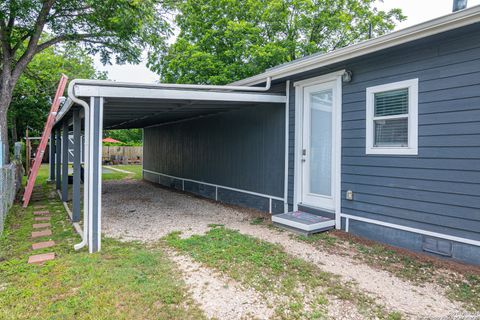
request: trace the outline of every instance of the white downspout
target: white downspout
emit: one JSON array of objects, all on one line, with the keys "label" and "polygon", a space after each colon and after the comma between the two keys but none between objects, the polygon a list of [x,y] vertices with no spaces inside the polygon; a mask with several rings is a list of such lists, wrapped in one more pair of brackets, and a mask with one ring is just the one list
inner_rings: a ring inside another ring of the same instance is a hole
[{"label": "white downspout", "polygon": [[89,184],[89,174],[88,176],[89,168],[89,141],[88,137],[90,136],[90,107],[88,103],[76,97],[73,90],[76,82],[76,80],[72,80],[68,87],[68,96],[73,102],[78,104],[84,108],[84,115],[85,123],[84,138],[85,136],[84,143],[85,143],[84,150],[85,161],[84,162],[84,172],[87,174],[84,174],[84,192],[87,196],[87,199],[84,198],[83,209],[83,216],[84,220],[83,229],[83,237],[82,241],[74,246],[74,250],[79,250],[87,245],[88,239],[89,214],[88,210]]}]

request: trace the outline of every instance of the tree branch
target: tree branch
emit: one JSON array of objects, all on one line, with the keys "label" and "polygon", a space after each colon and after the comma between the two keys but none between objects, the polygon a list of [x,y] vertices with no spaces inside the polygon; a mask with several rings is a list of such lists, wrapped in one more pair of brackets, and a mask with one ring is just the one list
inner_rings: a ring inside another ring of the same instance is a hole
[{"label": "tree branch", "polygon": [[16,82],[28,63],[29,63],[35,54],[37,45],[42,33],[50,11],[52,7],[56,0],[45,0],[40,11],[36,21],[34,30],[30,38],[29,42],[25,51],[18,61],[12,73],[12,78],[14,84]]},{"label": "tree branch", "polygon": [[[93,34],[65,34],[56,37],[44,42],[43,43],[38,45],[36,49],[35,54],[40,52],[51,46],[61,42],[69,40],[71,41],[75,40],[76,41],[84,41],[90,38],[100,37],[99,35]],[[102,35],[103,38],[106,35]]]}]

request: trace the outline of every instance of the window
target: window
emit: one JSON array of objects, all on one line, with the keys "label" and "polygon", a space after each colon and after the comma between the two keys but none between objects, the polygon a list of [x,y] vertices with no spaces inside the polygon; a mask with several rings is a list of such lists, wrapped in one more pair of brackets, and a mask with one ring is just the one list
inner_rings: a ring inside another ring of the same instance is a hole
[{"label": "window", "polygon": [[414,155],[418,154],[418,79],[415,79],[367,88],[367,94],[366,101],[367,105],[366,128],[366,154],[387,154]]}]

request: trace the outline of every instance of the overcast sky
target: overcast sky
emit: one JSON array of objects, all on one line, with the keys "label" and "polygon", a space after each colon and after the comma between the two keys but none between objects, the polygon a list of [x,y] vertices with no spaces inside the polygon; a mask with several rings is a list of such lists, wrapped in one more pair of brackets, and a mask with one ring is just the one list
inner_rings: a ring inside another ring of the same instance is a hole
[{"label": "overcast sky", "polygon": [[[452,11],[453,0],[385,0],[382,2],[378,1],[377,8],[387,10],[398,7],[402,9],[404,14],[407,16],[407,20],[398,25],[397,30],[445,15]],[[95,63],[97,69],[108,72],[109,79],[117,81],[132,82],[139,82],[148,83],[157,81],[159,77],[148,69],[144,63],[139,65],[119,65],[103,66],[96,58]],[[474,6],[480,4],[480,0],[468,0],[468,7]]]}]

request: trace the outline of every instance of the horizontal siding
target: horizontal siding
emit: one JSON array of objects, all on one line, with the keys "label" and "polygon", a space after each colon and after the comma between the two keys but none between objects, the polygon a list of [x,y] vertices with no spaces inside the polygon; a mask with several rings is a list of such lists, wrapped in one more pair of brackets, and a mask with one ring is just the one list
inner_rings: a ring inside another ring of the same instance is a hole
[{"label": "horizontal siding", "polygon": [[[476,240],[480,238],[480,30],[466,35],[448,38],[441,41],[419,44],[414,49],[406,48],[386,57],[378,57],[369,63],[351,63],[348,67],[354,74],[354,80],[343,87],[342,192],[353,189],[354,201],[342,200],[342,212],[349,214]],[[413,78],[419,78],[419,156],[378,156],[365,154],[365,100],[367,87]]]},{"label": "horizontal siding", "polygon": [[[354,192],[354,201],[342,200],[342,212],[348,214],[471,239],[480,240],[480,23],[468,27],[332,66],[327,70],[314,70],[291,78],[292,82],[305,79],[345,68],[353,72],[353,81],[343,85],[342,128],[342,196],[348,189]],[[419,78],[419,156],[365,155],[366,87],[374,86],[414,78]],[[289,203],[293,204],[294,184],[295,91],[292,85],[290,89],[289,190]]]},{"label": "horizontal siding", "polygon": [[[285,112],[284,105],[274,105],[270,104],[253,107],[245,107],[241,109],[208,117],[177,123],[144,129],[144,168],[148,170],[182,178],[190,179],[284,198],[284,162],[278,159],[284,159],[285,151]],[[199,189],[193,192],[200,193]]]}]

